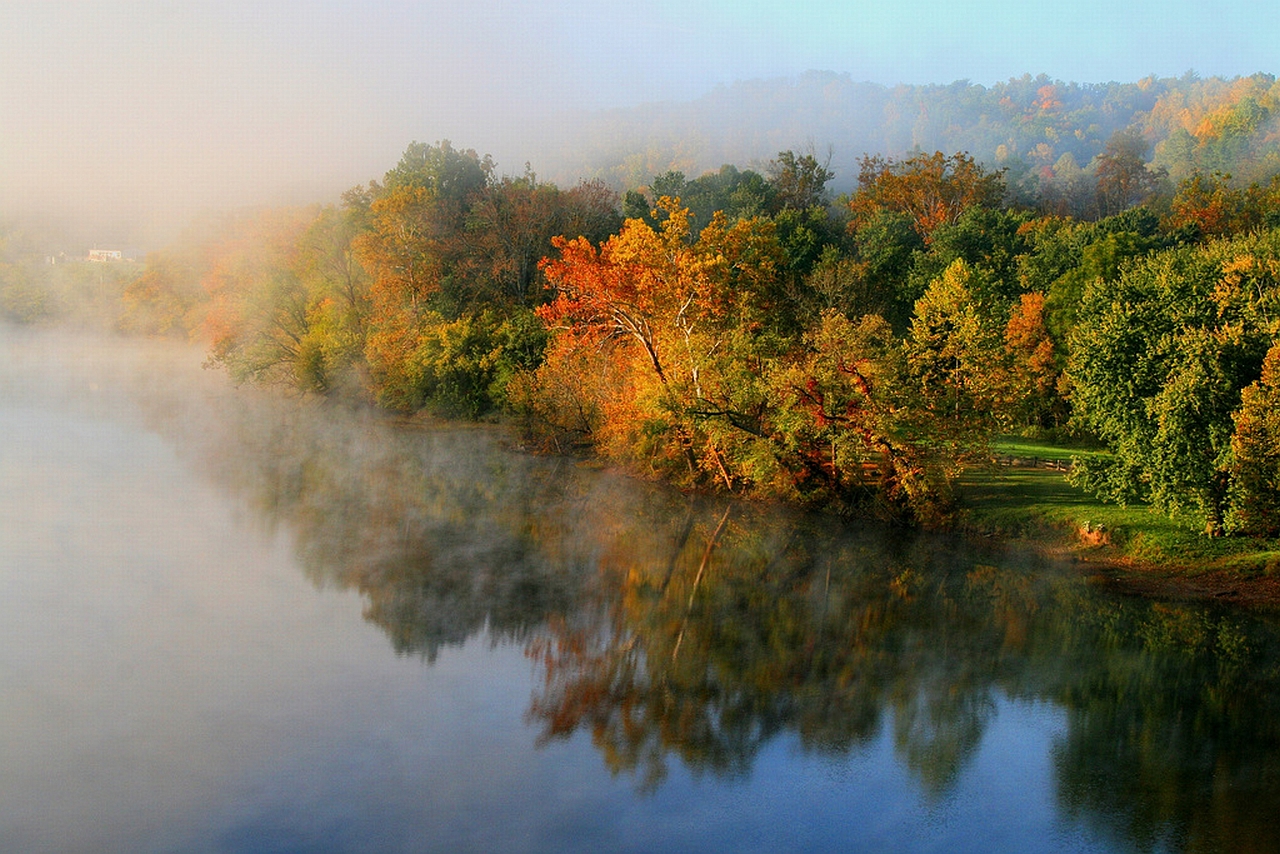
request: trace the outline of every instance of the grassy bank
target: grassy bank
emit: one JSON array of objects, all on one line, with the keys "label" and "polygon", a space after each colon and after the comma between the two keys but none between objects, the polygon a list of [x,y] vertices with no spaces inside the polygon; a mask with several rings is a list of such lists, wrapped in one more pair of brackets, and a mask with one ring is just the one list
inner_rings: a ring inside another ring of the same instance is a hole
[{"label": "grassy bank", "polygon": [[971,533],[1004,538],[1027,539],[1070,550],[1079,558],[1112,566],[1134,586],[1148,587],[1159,582],[1179,588],[1167,592],[1269,600],[1267,604],[1280,605],[1280,541],[1203,535],[1185,520],[1174,519],[1143,506],[1120,507],[1106,503],[1066,482],[1064,469],[1073,455],[1099,452],[1075,450],[1046,443],[1018,439],[999,442],[992,448],[1002,465],[968,471],[961,479],[958,487],[962,528]]}]

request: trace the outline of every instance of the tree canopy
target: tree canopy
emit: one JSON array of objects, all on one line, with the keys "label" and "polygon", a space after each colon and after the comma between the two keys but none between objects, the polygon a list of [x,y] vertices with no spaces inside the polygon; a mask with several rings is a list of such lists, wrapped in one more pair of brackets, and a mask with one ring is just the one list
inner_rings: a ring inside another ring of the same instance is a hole
[{"label": "tree canopy", "polygon": [[[390,409],[479,418],[511,416],[534,444],[590,451],[679,486],[846,509],[858,506],[895,519],[944,524],[953,510],[953,484],[966,467],[989,464],[991,437],[1007,432],[1062,436],[1103,446],[1103,452],[1076,464],[1075,481],[1109,500],[1146,503],[1213,534],[1276,532],[1275,349],[1280,338],[1280,231],[1276,229],[1277,179],[1245,186],[1220,173],[1191,175],[1174,189],[1151,160],[1145,131],[1114,133],[1090,165],[1092,219],[1056,213],[1057,197],[1030,199],[1011,168],[989,168],[965,152],[863,157],[856,191],[833,202],[826,193],[834,173],[814,155],[783,151],[760,172],[728,165],[692,179],[672,167],[619,196],[599,181],[563,190],[532,172],[497,177],[491,159],[450,145],[413,143],[382,181],[348,191],[339,206],[259,211],[227,222],[196,249],[155,255],[123,290],[122,329],[207,335],[213,358],[239,379],[281,383],[316,394],[361,394]],[[5,258],[3,294],[13,305],[33,270]],[[1040,86],[1041,110],[1056,111],[1072,94]]]}]

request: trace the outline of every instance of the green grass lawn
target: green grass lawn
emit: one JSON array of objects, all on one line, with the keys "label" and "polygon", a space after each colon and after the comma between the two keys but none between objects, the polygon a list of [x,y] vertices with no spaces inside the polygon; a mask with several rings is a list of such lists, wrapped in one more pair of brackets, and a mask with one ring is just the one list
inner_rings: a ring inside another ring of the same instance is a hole
[{"label": "green grass lawn", "polygon": [[1073,456],[1086,457],[1098,457],[1107,455],[1107,451],[1084,447],[1074,447],[1050,442],[1046,440],[1038,440],[1015,436],[1002,436],[991,444],[992,453],[999,457],[1036,458],[1064,462],[1069,462]]},{"label": "green grass lawn", "polygon": [[[1173,519],[1144,506],[1121,507],[1107,503],[1067,483],[1063,471],[1045,468],[999,466],[969,469],[956,484],[964,529],[1003,537],[1048,540],[1095,550],[1102,556],[1125,558],[1191,575],[1213,570],[1227,570],[1246,576],[1280,573],[1280,542],[1232,537],[1209,538],[1187,521]],[[996,457],[1067,461],[1074,455],[1103,453],[1020,439],[1009,439],[993,444]],[[1100,531],[1109,545],[1088,546],[1081,531]]]}]

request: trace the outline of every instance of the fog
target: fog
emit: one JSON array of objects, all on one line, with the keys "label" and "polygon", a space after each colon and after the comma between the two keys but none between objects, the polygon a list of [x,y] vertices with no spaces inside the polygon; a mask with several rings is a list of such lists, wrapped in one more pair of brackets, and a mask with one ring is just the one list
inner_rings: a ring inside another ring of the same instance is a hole
[{"label": "fog", "polygon": [[[884,85],[971,80],[988,84],[1026,73],[1078,81],[1136,80],[1148,74],[1176,76],[1187,70],[1229,76],[1269,70],[1280,12],[1238,0],[1209,7],[1191,3],[1076,4],[1069,17],[1010,2],[957,4],[837,2],[629,3],[566,0],[539,5],[480,0],[468,4],[246,3],[193,4],[22,2],[0,5],[0,28],[8,35],[0,59],[0,220],[37,222],[79,251],[95,244],[146,250],[168,241],[198,212],[251,205],[334,200],[341,190],[383,175],[410,142],[444,140],[494,156],[500,173],[523,173],[526,161],[541,175],[564,183],[579,177],[578,130],[649,103],[681,104],[736,81],[792,77],[817,68]],[[784,146],[841,147],[841,139],[798,138]],[[763,145],[754,157],[775,155]],[[732,137],[734,127],[712,130]]]}]

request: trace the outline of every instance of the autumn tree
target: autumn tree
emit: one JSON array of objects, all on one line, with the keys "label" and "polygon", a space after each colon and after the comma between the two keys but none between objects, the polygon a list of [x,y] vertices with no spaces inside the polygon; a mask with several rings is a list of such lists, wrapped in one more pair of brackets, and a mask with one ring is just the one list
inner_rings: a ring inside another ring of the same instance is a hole
[{"label": "autumn tree", "polygon": [[397,166],[387,172],[382,185],[372,185],[368,209],[368,231],[357,239],[355,247],[360,260],[373,278],[374,312],[381,321],[403,308],[415,312],[449,307],[438,302],[449,295],[458,261],[466,246],[463,237],[471,204],[489,184],[494,164],[470,150],[458,151],[446,140],[434,146],[414,142],[406,150]]},{"label": "autumn tree", "polygon": [[125,285],[121,298],[121,309],[115,325],[120,331],[133,334],[190,337],[203,323],[202,310],[208,298],[200,283],[203,266],[200,249],[185,241],[181,244],[151,253],[145,258],[142,271]]},{"label": "autumn tree", "polygon": [[[410,145],[397,167],[387,173],[384,185],[374,187],[368,209],[368,229],[355,240],[356,255],[371,275],[370,316],[365,354],[375,394],[384,405],[407,411],[430,405],[447,412],[475,416],[499,406],[505,380],[521,365],[536,362],[543,336],[531,315],[507,317],[506,307],[528,300],[533,281],[531,257],[537,249],[529,221],[540,217],[536,185],[522,198],[511,184],[507,194],[490,195],[492,162],[471,151],[458,151],[446,141],[434,146]],[[477,231],[492,229],[487,242],[476,239]],[[468,232],[468,224],[477,221],[485,225]]]},{"label": "autumn tree", "polygon": [[365,354],[377,399],[391,408],[410,411],[433,404],[448,413],[475,417],[500,404],[503,382],[519,367],[532,367],[539,359],[544,335],[530,313],[504,312],[497,303],[474,298],[474,287],[458,283],[458,272],[467,268],[458,255],[458,232],[436,230],[436,196],[427,188],[409,186],[392,189],[370,205],[371,229],[357,239],[357,252],[372,275],[371,312]]},{"label": "autumn tree", "polygon": [[909,334],[902,340],[882,317],[870,313],[854,321],[841,312],[827,311],[799,345],[770,369],[772,400],[766,419],[777,456],[793,479],[793,494],[820,503],[871,505],[886,517],[938,524],[950,513],[952,482],[966,462],[984,456],[987,437],[1006,408],[1010,387],[999,326],[981,308],[973,290],[977,275],[962,261],[957,261],[934,283],[916,305]]},{"label": "autumn tree", "polygon": [[1233,415],[1234,429],[1231,439],[1231,492],[1227,526],[1231,530],[1254,535],[1280,536],[1280,344],[1274,344],[1263,362],[1261,377],[1243,390],[1241,406]]},{"label": "autumn tree", "polygon": [[745,382],[728,382],[758,361],[739,349],[766,350],[785,330],[779,329],[782,296],[777,292],[778,249],[768,222],[749,219],[730,224],[723,216],[714,217],[694,241],[690,235],[690,212],[669,198],[659,204],[664,217],[658,230],[641,220],[628,220],[619,233],[597,247],[585,238],[555,240],[560,256],[544,262],[545,273],[556,290],[555,300],[537,311],[558,338],[541,373],[545,378],[556,373],[558,356],[586,346],[621,351],[627,367],[614,375],[626,383],[609,394],[598,440],[607,453],[661,467],[680,459],[690,478],[716,477],[732,488],[736,477],[724,443],[712,437],[706,427],[716,420],[750,428],[754,416],[740,402]]},{"label": "autumn tree", "polygon": [[1198,235],[1206,238],[1229,236],[1264,227],[1280,225],[1280,216],[1277,212],[1277,203],[1280,199],[1280,176],[1273,177],[1267,185],[1253,184],[1246,187],[1236,185],[1230,174],[1216,172],[1209,175],[1198,172],[1181,182],[1171,204],[1168,222],[1169,229],[1191,228]]},{"label": "autumn tree", "polygon": [[1160,189],[1168,173],[1163,167],[1152,168],[1147,165],[1146,156],[1150,146],[1137,130],[1117,131],[1109,140],[1103,152],[1098,155],[1094,168],[1097,190],[1097,210],[1100,217],[1113,215],[1150,200]]},{"label": "autumn tree", "polygon": [[1047,325],[1045,295],[1034,291],[1022,295],[1010,315],[1004,335],[1009,374],[1011,415],[1015,426],[1058,427],[1065,423],[1068,413],[1067,404],[1060,392],[1061,372],[1053,340]]},{"label": "autumn tree", "polygon": [[538,262],[555,252],[551,239],[557,235],[584,236],[593,241],[603,240],[619,226],[616,195],[600,182],[584,183],[564,192],[551,183],[540,182],[531,171],[519,178],[504,177],[473,196],[468,210],[464,237],[465,249],[458,261],[458,278],[467,284],[459,293],[465,293],[470,309],[480,305],[531,307],[545,301],[548,291]]},{"label": "autumn tree", "polygon": [[870,505],[886,518],[938,522],[945,513],[954,461],[936,447],[918,441],[927,416],[902,349],[891,327],[879,316],[867,315],[855,322],[839,312],[828,311],[792,357],[776,366],[770,377],[776,403],[770,418],[776,451],[793,479],[792,494],[807,501],[833,505]]},{"label": "autumn tree", "polygon": [[983,448],[987,437],[1005,415],[1008,393],[999,313],[981,302],[978,295],[986,288],[979,273],[962,260],[954,261],[916,303],[910,329],[904,344],[909,373],[918,386],[921,401],[932,416],[929,428],[935,442],[949,442],[954,457],[961,458],[976,448]]},{"label": "autumn tree", "polygon": [[206,267],[200,280],[210,302],[204,326],[210,345],[211,360],[226,367],[234,379],[277,383],[324,391],[319,343],[311,331],[315,303],[301,274],[300,251],[303,237],[318,215],[314,208],[265,210],[239,221],[219,239],[206,247]]},{"label": "autumn tree", "polygon": [[330,391],[344,385],[353,388],[362,369],[371,307],[369,275],[358,261],[353,243],[366,227],[366,210],[352,191],[344,195],[344,205],[324,208],[300,238],[296,263],[297,273],[307,291],[309,332],[298,374],[303,385],[319,391]]},{"label": "autumn tree", "polygon": [[989,171],[965,152],[949,155],[938,152],[931,155],[917,154],[902,160],[868,155],[861,158],[857,189],[848,201],[851,213],[850,229],[857,229],[879,210],[890,210],[909,216],[917,233],[928,242],[939,225],[956,222],[963,212],[973,206],[996,207],[1002,202],[1005,190],[1003,171]]}]

